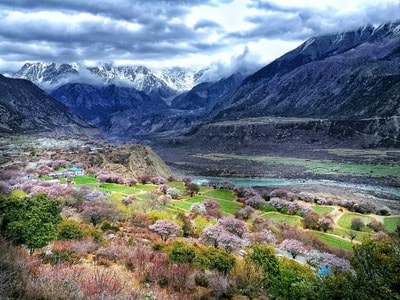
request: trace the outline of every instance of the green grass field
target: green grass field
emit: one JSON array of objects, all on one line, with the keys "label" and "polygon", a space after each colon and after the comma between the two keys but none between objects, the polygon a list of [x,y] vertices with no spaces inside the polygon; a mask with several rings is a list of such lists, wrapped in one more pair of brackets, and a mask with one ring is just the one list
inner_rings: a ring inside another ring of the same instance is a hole
[{"label": "green grass field", "polygon": [[75,182],[75,184],[80,185],[94,184],[98,184],[98,180],[96,179],[94,175],[81,175],[83,176],[78,176],[72,177],[73,182]]},{"label": "green grass field", "polygon": [[400,224],[400,216],[389,216],[384,218],[384,223],[385,229],[389,232],[394,232],[396,229]]},{"label": "green grass field", "polygon": [[263,214],[260,216],[265,218],[268,219],[269,219],[275,222],[279,222],[279,223],[283,222],[287,223],[291,225],[297,226],[301,225],[302,221],[302,218],[298,216],[292,215],[288,215],[277,212],[268,212]]},{"label": "green grass field", "polygon": [[207,198],[203,196],[196,196],[194,197],[188,198],[188,199],[184,201],[191,203],[196,203],[201,202]]},{"label": "green grass field", "polygon": [[176,188],[181,191],[185,190],[184,189],[184,183],[182,182],[174,181],[170,181],[172,182],[168,182],[168,186],[171,187]]},{"label": "green grass field", "polygon": [[212,190],[204,193],[204,195],[209,197],[212,198],[216,198],[225,200],[229,200],[231,201],[235,200],[235,196],[232,191],[228,190],[218,189],[214,190]]},{"label": "green grass field", "polygon": [[190,208],[193,203],[186,202],[184,201],[175,200],[171,201],[171,202],[169,206],[173,208],[175,207],[183,209],[187,211],[190,211]]},{"label": "green grass field", "polygon": [[113,192],[121,193],[127,195],[145,193],[145,192],[154,190],[158,187],[154,185],[140,185],[132,186],[132,187],[111,183],[105,183],[101,185],[101,189]]},{"label": "green grass field", "polygon": [[120,193],[128,195],[137,193],[136,192],[136,190],[134,188],[112,183],[105,183],[101,185],[101,189],[107,190],[108,191]]},{"label": "green grass field", "polygon": [[[328,231],[328,233],[332,233],[339,236],[340,237],[349,238],[349,233],[351,230],[350,230],[335,226],[334,230],[332,231]],[[352,230],[356,235],[355,240],[358,241],[362,242],[362,241],[371,237],[371,234],[367,232],[363,232],[357,231]]]},{"label": "green grass field", "polygon": [[334,211],[334,207],[330,206],[311,206],[311,209],[317,214],[321,216],[325,216],[329,214]]},{"label": "green grass field", "polygon": [[220,199],[216,199],[216,198],[212,200],[214,200],[219,203],[221,211],[225,213],[231,214],[235,214],[240,208],[241,210],[241,204],[235,201],[226,200]]},{"label": "green grass field", "polygon": [[366,226],[367,224],[376,219],[373,217],[364,215],[356,213],[344,213],[340,218],[337,223],[338,223],[338,225],[346,229],[351,229],[351,223],[352,219],[357,218],[361,218]]},{"label": "green grass field", "polygon": [[352,250],[352,245],[350,241],[344,240],[339,237],[335,237],[335,236],[330,234],[317,231],[311,231],[312,234],[317,237],[324,241],[329,245],[332,247],[339,248],[347,250]]}]

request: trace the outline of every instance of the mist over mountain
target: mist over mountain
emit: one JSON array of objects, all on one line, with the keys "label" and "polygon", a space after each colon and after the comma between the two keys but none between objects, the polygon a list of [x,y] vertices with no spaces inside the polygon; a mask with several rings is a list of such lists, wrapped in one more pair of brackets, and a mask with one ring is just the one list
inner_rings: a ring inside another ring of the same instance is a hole
[{"label": "mist over mountain", "polygon": [[9,74],[11,77],[29,80],[45,90],[50,91],[54,90],[63,85],[69,83],[80,83],[100,85],[108,85],[112,84],[125,87],[131,87],[144,92],[153,97],[159,97],[166,99],[184,91],[190,90],[197,82],[201,77],[203,71],[197,72],[186,70],[182,68],[176,67],[159,71],[154,71],[145,66],[114,66],[109,63],[100,63],[96,66],[92,67],[87,67],[78,63],[67,63],[61,64],[36,62],[36,63],[25,63],[19,71]]}]

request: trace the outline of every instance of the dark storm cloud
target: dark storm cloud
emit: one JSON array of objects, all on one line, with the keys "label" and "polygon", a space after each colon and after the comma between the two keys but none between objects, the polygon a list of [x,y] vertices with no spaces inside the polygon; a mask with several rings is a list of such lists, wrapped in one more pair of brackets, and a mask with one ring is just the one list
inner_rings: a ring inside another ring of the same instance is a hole
[{"label": "dark storm cloud", "polygon": [[[42,61],[67,62],[83,60],[98,61],[132,60],[139,61],[143,60],[162,61],[184,58],[188,55],[210,55],[227,51],[226,57],[237,55],[237,51],[250,42],[257,42],[262,39],[273,39],[301,41],[315,35],[353,29],[367,23],[382,23],[400,16],[399,8],[395,1],[378,7],[372,0],[363,5],[358,12],[338,13],[336,9],[303,7],[296,5],[284,6],[277,2],[256,0],[252,1],[237,0],[230,7],[231,0],[100,0],[93,1],[73,0],[0,0],[0,64],[0,69],[4,69],[5,62]],[[218,18],[203,7],[219,10],[223,8],[227,11],[217,11]],[[229,20],[232,14],[237,18],[237,26],[232,26]],[[246,63],[250,63],[252,55],[247,50],[244,55]],[[235,56],[241,61],[241,56]]]},{"label": "dark storm cloud", "polygon": [[55,11],[78,12],[106,16],[114,19],[135,20],[145,22],[152,19],[147,17],[150,14],[167,17],[182,16],[187,12],[187,8],[198,3],[207,3],[207,1],[194,1],[190,6],[184,4],[188,1],[141,1],[115,0],[92,1],[72,0],[68,1],[62,0],[17,0],[2,0],[0,4],[0,8],[13,10],[30,11],[44,11],[42,10]]},{"label": "dark storm cloud", "polygon": [[264,1],[256,0],[251,2],[248,6],[252,8],[256,8],[265,12],[265,15],[259,16],[250,16],[245,19],[254,24],[256,28],[246,31],[233,33],[228,36],[233,39],[240,39],[251,40],[259,38],[282,38],[288,40],[302,40],[314,36],[352,30],[367,24],[379,24],[400,18],[400,4],[395,1],[378,5],[373,1],[367,1],[358,8],[357,12],[352,11],[348,13],[343,12],[330,6],[323,9],[319,8],[302,6],[298,5],[289,7],[276,4],[271,1]]},{"label": "dark storm cloud", "polygon": [[204,20],[199,20],[194,26],[193,28],[196,30],[200,29],[209,28],[216,29],[220,29],[222,28],[221,25],[216,22],[211,20],[207,20],[203,19]]},{"label": "dark storm cloud", "polygon": [[[13,43],[22,43],[26,45],[25,60],[40,59],[36,53],[31,53],[31,48],[38,52],[43,51],[42,59],[47,61],[56,57],[71,61],[81,59],[111,59],[132,58],[132,54],[138,59],[161,56],[166,57],[196,51],[196,39],[203,40],[203,35],[179,22],[174,24],[171,19],[181,17],[185,8],[163,2],[164,6],[151,6],[148,1],[140,13],[147,16],[137,16],[137,12],[127,13],[118,14],[121,10],[112,11],[108,6],[113,7],[117,4],[129,7],[129,1],[104,2],[90,6],[83,4],[83,1],[74,1],[68,5],[64,2],[54,1],[41,1],[39,5],[34,1],[19,1],[22,8],[27,8],[32,4],[32,9],[38,9],[37,17],[32,19],[32,13],[23,9],[7,11],[0,12],[0,36],[2,40],[12,42],[7,47],[8,52],[0,53],[15,53],[14,57],[23,59],[23,52],[16,46],[15,52],[12,48]],[[50,56],[46,48],[49,44],[53,50]],[[105,12],[106,19],[99,17],[97,13]],[[12,2],[6,0],[0,6],[5,7]],[[79,9],[79,14],[71,11]],[[60,5],[65,11],[59,11]],[[126,21],[126,19],[134,20],[134,22]],[[132,29],[130,25],[138,27]]]}]

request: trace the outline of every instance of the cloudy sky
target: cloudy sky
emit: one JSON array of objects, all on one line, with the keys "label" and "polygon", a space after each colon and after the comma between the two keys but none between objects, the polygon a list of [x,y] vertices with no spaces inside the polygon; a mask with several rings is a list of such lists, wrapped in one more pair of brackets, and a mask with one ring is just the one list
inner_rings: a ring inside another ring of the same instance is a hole
[{"label": "cloudy sky", "polygon": [[63,62],[79,61],[91,65],[97,62],[112,62],[117,65],[126,64],[143,64],[156,69],[165,67],[178,66],[190,68],[198,68],[213,64],[214,68],[238,68],[245,66],[252,68],[265,64],[294,48],[311,36],[339,32],[360,27],[365,24],[377,24],[400,19],[400,0],[230,0],[96,0],[92,1],[78,0],[0,0],[0,71],[17,69],[26,61]]}]

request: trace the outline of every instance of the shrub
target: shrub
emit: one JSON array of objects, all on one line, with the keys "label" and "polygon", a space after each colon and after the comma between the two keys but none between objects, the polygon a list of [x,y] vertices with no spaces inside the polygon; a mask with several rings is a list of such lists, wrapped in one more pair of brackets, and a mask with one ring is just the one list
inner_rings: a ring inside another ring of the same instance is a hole
[{"label": "shrub", "polygon": [[356,245],[353,247],[354,253],[351,262],[355,271],[354,286],[353,292],[358,299],[396,299],[399,295],[400,269],[400,257],[399,253],[398,242],[389,240],[385,240],[381,241],[377,240],[366,240],[360,245]]},{"label": "shrub", "polygon": [[319,217],[316,213],[312,212],[307,212],[309,213],[304,214],[303,219],[304,228],[308,229],[312,229],[319,230]]},{"label": "shrub", "polygon": [[298,198],[303,201],[308,202],[312,202],[310,203],[314,202],[315,198],[315,195],[314,195],[310,193],[305,192],[301,192],[298,194]]},{"label": "shrub", "polygon": [[137,179],[141,184],[145,184],[151,182],[151,176],[147,174],[144,174],[140,175]]},{"label": "shrub", "polygon": [[195,265],[203,269],[216,270],[220,272],[225,274],[229,272],[234,266],[236,261],[235,257],[227,252],[226,250],[222,249],[216,249],[212,247],[209,247],[205,249],[199,249],[197,252],[193,262]]},{"label": "shrub", "polygon": [[341,273],[347,272],[352,270],[350,263],[347,259],[340,258],[333,254],[325,252],[321,252],[314,250],[313,251],[309,251],[306,255],[306,260],[308,264],[316,268],[319,268],[327,266],[331,270],[335,272],[343,272]]},{"label": "shrub", "polygon": [[299,255],[305,254],[307,250],[303,244],[303,243],[297,240],[293,239],[285,239],[281,244],[280,249],[286,251],[291,254],[292,258],[294,259]]},{"label": "shrub", "polygon": [[234,286],[237,294],[243,295],[247,296],[252,299],[260,295],[263,290],[265,277],[264,271],[260,265],[250,260],[244,261],[238,261],[233,268],[230,273],[230,279],[234,282]]},{"label": "shrub", "polygon": [[253,214],[255,210],[250,206],[246,206],[235,213],[235,216],[238,218],[246,220]]},{"label": "shrub", "polygon": [[105,221],[100,228],[101,230],[105,232],[106,231],[113,231],[115,232],[120,230],[118,226],[115,226],[106,221]]},{"label": "shrub", "polygon": [[159,220],[154,224],[149,226],[148,228],[152,231],[159,235],[162,239],[164,241],[166,241],[169,237],[173,235],[177,235],[181,228],[180,226],[173,222],[168,220]]},{"label": "shrub", "polygon": [[382,231],[384,229],[384,225],[383,223],[376,220],[372,221],[367,224],[367,227],[376,232]]},{"label": "shrub", "polygon": [[185,186],[186,191],[187,191],[190,196],[190,197],[194,197],[192,196],[200,191],[200,186],[194,183],[190,182],[191,183],[187,183]]},{"label": "shrub", "polygon": [[215,273],[213,273],[209,275],[208,282],[208,287],[211,291],[211,295],[207,295],[208,300],[209,299],[231,299],[232,297],[230,289],[230,283],[228,277],[223,274]]},{"label": "shrub", "polygon": [[194,213],[196,215],[205,215],[207,212],[206,208],[204,204],[205,203],[193,203],[190,208],[190,212]]},{"label": "shrub", "polygon": [[58,230],[58,239],[61,240],[70,240],[77,239],[75,240],[81,239],[84,235],[83,229],[79,223],[75,221],[65,220],[64,219],[60,225],[59,223]]},{"label": "shrub", "polygon": [[185,244],[181,242],[174,242],[170,251],[169,252],[169,261],[173,263],[177,263],[181,264],[188,263],[192,263],[196,255],[193,247],[189,245]]},{"label": "shrub", "polygon": [[118,298],[124,287],[125,283],[122,278],[119,277],[116,272],[110,269],[102,267],[97,267],[92,271],[87,271],[81,278],[79,285],[80,285],[85,299],[113,299]]},{"label": "shrub", "polygon": [[112,203],[107,201],[101,200],[93,200],[91,201],[85,201],[82,206],[81,214],[85,220],[89,221],[95,226],[105,220],[109,220],[114,221],[118,220],[121,216],[120,212],[116,209]]},{"label": "shrub", "polygon": [[382,206],[384,207],[379,208],[378,212],[377,212],[379,215],[386,216],[390,215],[391,213],[390,209],[386,206]]},{"label": "shrub", "polygon": [[199,237],[205,228],[211,224],[213,224],[214,223],[209,221],[209,220],[202,216],[196,216],[192,221],[192,232],[191,232],[194,237]]},{"label": "shrub", "polygon": [[266,202],[261,196],[257,195],[251,197],[246,200],[245,199],[245,204],[249,206],[250,206],[255,209],[259,209],[263,207],[266,203]]},{"label": "shrub", "polygon": [[234,189],[234,191],[238,197],[242,198],[243,197],[248,197],[252,195],[256,195],[257,193],[253,188],[241,186],[236,186]]},{"label": "shrub", "polygon": [[351,222],[351,229],[358,231],[361,231],[365,226],[365,225],[362,219],[357,217],[355,218],[353,218]]},{"label": "shrub", "polygon": [[57,227],[61,220],[60,214],[61,209],[57,202],[50,199],[44,195],[40,195],[33,197],[16,198],[4,195],[0,195],[0,206],[1,234],[10,239],[21,244],[25,244],[32,253],[34,249],[43,247],[57,237]]},{"label": "shrub", "polygon": [[172,199],[177,199],[182,196],[182,192],[176,188],[169,188],[166,190],[166,194],[170,196],[171,196]]},{"label": "shrub", "polygon": [[201,203],[203,203],[206,210],[207,214],[208,215],[212,217],[219,218],[222,216],[219,203],[214,200],[210,199],[206,199]]},{"label": "shrub", "polygon": [[318,221],[318,227],[324,231],[325,233],[328,230],[333,230],[334,226],[333,222],[330,218],[326,217],[322,218],[321,217]]},{"label": "shrub", "polygon": [[279,274],[272,278],[272,282],[268,291],[273,299],[314,299],[315,295],[315,287],[318,286],[319,282],[315,275],[314,270],[307,266],[282,256],[279,263]]},{"label": "shrub", "polygon": [[50,263],[54,265],[57,264],[75,264],[79,261],[81,256],[80,254],[76,252],[71,248],[72,242],[68,241],[57,241],[53,243],[52,249],[50,254],[44,254],[43,253],[42,258],[45,263]]},{"label": "shrub", "polygon": [[241,238],[247,230],[247,225],[243,221],[230,217],[225,217],[227,218],[223,218],[218,221],[218,225],[222,226],[225,230]]},{"label": "shrub", "polygon": [[129,206],[131,204],[135,201],[137,201],[138,197],[136,195],[132,194],[133,195],[129,195],[123,198],[121,201],[125,206]]},{"label": "shrub", "polygon": [[255,243],[262,243],[273,244],[276,242],[276,238],[272,231],[265,229],[262,230],[262,231],[247,233],[245,236],[245,238],[254,244]]},{"label": "shrub", "polygon": [[279,265],[278,260],[275,254],[275,251],[273,247],[259,244],[255,244],[249,249],[249,253],[246,259],[252,262],[261,267],[263,271],[264,275],[264,280],[263,287],[268,288],[271,283],[271,279],[275,276],[279,274]]},{"label": "shrub", "polygon": [[135,212],[132,217],[131,220],[131,224],[135,226],[140,227],[147,228],[150,224],[151,226],[151,221],[149,217],[144,213],[140,212]]}]

